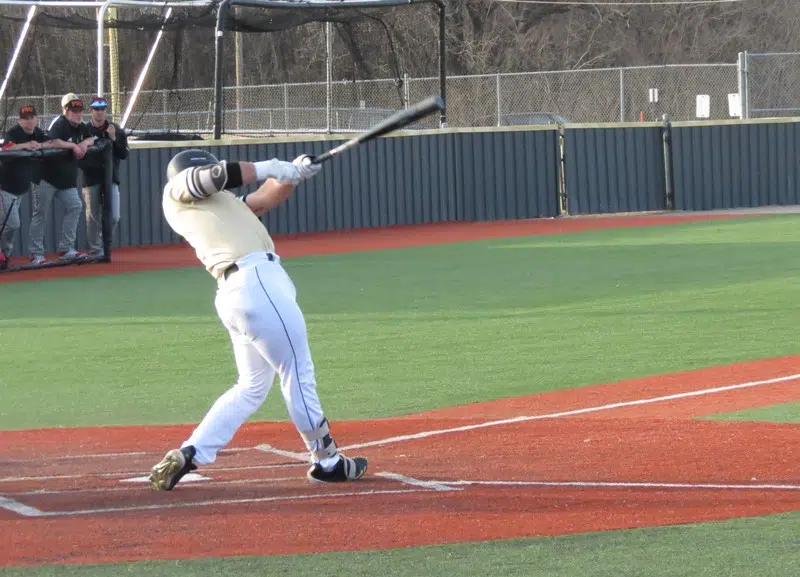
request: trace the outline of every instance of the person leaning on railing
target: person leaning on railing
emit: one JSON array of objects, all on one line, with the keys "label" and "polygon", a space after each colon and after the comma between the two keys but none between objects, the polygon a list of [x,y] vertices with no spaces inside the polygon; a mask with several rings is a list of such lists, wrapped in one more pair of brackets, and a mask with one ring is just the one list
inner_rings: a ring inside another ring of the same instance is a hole
[{"label": "person leaning on railing", "polygon": [[[111,225],[109,230],[113,234],[120,220],[119,162],[128,158],[129,152],[127,137],[123,129],[106,118],[107,100],[97,95],[90,103],[91,118],[88,124],[90,135],[111,141],[113,154],[112,185],[109,195]],[[91,257],[99,257],[104,255],[101,231],[103,213],[102,209],[101,196],[105,174],[104,164],[95,157],[86,156],[81,163],[84,175],[84,183],[83,194],[86,207],[87,239]]]},{"label": "person leaning on railing", "polygon": [[[6,158],[0,165],[0,220],[0,252],[0,269],[6,269],[13,249],[14,238],[20,227],[19,208],[21,196],[32,191],[35,185],[40,182],[41,161],[31,158]],[[18,124],[8,130],[4,137],[3,151],[25,150],[35,151],[48,147],[52,144],[47,135],[38,125],[38,115],[35,107],[30,104],[20,107]]]},{"label": "person leaning on railing", "polygon": [[71,150],[72,154],[52,156],[45,158],[41,184],[32,195],[33,213],[30,226],[30,242],[31,264],[38,265],[45,264],[44,229],[48,211],[54,197],[58,198],[65,208],[60,239],[58,244],[59,260],[65,262],[85,259],[87,255],[76,250],[77,226],[83,206],[77,187],[78,177],[78,161],[84,157],[96,138],[89,135],[88,126],[83,120],[83,101],[73,93],[67,93],[62,99],[62,114],[53,121],[48,130],[53,146]]}]

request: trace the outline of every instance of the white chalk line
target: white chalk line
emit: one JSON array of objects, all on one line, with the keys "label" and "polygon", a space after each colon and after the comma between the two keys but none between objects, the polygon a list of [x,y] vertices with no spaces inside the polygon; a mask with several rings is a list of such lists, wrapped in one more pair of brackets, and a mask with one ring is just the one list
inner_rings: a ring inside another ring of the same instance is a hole
[{"label": "white chalk line", "polygon": [[398,489],[396,490],[374,490],[311,494],[288,496],[214,500],[147,505],[139,505],[88,509],[69,511],[43,511],[26,506],[9,499],[0,500],[0,506],[7,508],[3,503],[9,500],[12,504],[8,507],[19,506],[14,512],[26,517],[55,517],[78,516],[156,510],[165,510],[212,506],[250,504],[283,501],[326,499],[338,497],[354,497],[422,492],[422,489]]},{"label": "white chalk line", "polygon": [[[49,462],[58,461],[81,460],[114,458],[125,457],[123,458],[150,456],[163,456],[164,452],[144,451],[136,451],[134,452],[97,453],[89,454],[85,454],[50,456],[31,459],[12,459],[1,461],[5,464],[19,464]],[[253,447],[243,447],[239,448],[230,448],[221,450],[217,455],[223,457],[230,453],[239,453],[253,450]]]},{"label": "white chalk line", "polygon": [[590,481],[536,481],[460,480],[454,481],[437,480],[425,482],[437,485],[454,487],[463,486],[507,486],[558,487],[609,488],[645,488],[668,489],[713,490],[755,490],[796,491],[800,490],[800,485],[780,484],[735,484],[713,483],[679,483],[657,482],[612,482]]},{"label": "white chalk line", "polygon": [[800,379],[800,373],[792,375],[764,380],[711,388],[650,398],[614,403],[579,409],[529,416],[522,416],[444,429],[426,431],[414,434],[400,435],[373,441],[354,444],[342,447],[342,451],[371,447],[430,437],[450,433],[470,431],[478,429],[531,421],[573,416],[609,410],[701,396],[741,389],[792,381]]},{"label": "white chalk line", "polygon": [[397,481],[409,485],[437,491],[445,491],[462,490],[459,488],[450,486],[452,483],[443,483],[435,481],[426,481],[399,474],[388,472],[379,472],[374,475],[381,477]]},{"label": "white chalk line", "polygon": [[6,497],[0,495],[0,508],[4,509],[24,517],[38,517],[44,515],[44,512],[36,508],[27,505]]},{"label": "white chalk line", "polygon": [[280,449],[268,444],[261,444],[253,448],[256,450],[281,456],[308,463],[310,462],[309,453],[301,453]]},{"label": "white chalk line", "polygon": [[[79,494],[102,493],[133,492],[142,493],[142,486],[139,484],[130,484],[125,486],[115,487],[103,487],[80,489],[38,489],[20,492],[4,492],[4,495],[14,497],[44,495],[66,495]],[[305,480],[305,477],[283,477],[218,481],[212,480],[195,481],[189,483],[181,482],[181,491],[196,488],[227,486],[254,484],[266,484],[282,482]]]},{"label": "white chalk line", "polygon": [[[103,478],[132,477],[142,475],[142,471],[128,471],[124,472],[102,473],[71,474],[65,475],[21,476],[0,478],[0,483],[5,483],[29,481],[43,481],[94,478]],[[269,469],[276,469],[301,466],[301,463],[282,463],[280,464],[260,465],[233,467],[209,467],[203,468],[203,473],[208,473],[230,471],[243,471]]]}]

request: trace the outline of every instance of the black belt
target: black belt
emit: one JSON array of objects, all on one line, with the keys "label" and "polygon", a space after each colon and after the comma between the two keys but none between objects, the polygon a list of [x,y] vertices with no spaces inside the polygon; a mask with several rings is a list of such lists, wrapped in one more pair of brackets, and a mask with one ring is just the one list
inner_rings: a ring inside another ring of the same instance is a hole
[{"label": "black belt", "polygon": [[[234,263],[226,268],[223,272],[223,277],[225,281],[233,274],[239,270],[238,264]],[[271,253],[267,253],[267,257],[269,261],[275,261],[275,256]]]}]

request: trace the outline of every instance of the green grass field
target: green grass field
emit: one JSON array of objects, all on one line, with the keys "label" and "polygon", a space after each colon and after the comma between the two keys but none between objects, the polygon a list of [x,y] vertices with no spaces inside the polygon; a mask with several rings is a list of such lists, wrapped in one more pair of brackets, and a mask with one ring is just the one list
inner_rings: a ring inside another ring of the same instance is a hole
[{"label": "green grass field", "polygon": [[[499,240],[285,260],[306,316],[322,402],[331,420],[394,416],[454,405],[731,363],[800,353],[796,330],[800,323],[800,216],[778,216]],[[196,423],[218,395],[233,383],[236,375],[228,337],[213,311],[214,281],[200,266],[187,269],[41,282],[0,284],[0,302],[6,303],[0,323],[0,345],[6,365],[0,374],[0,429],[90,425]],[[477,575],[788,576],[795,568],[800,513],[689,526],[369,553],[36,569],[0,569],[2,575],[307,575]],[[716,417],[798,422],[798,404]],[[286,420],[286,412],[276,386],[254,420]]]}]

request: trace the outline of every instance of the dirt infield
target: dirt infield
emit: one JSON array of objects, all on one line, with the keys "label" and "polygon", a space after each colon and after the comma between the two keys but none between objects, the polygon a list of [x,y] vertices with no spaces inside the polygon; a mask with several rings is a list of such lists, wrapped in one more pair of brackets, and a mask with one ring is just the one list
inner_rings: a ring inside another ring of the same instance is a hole
[{"label": "dirt infield", "polygon": [[[613,228],[645,227],[680,223],[737,218],[753,215],[718,213],[655,213],[646,215],[569,217],[505,221],[443,223],[306,234],[274,236],[277,252],[284,258],[423,246],[434,244],[460,242],[472,240],[553,234]],[[0,273],[0,282],[18,282],[59,278],[71,278],[195,266],[200,265],[192,249],[186,243],[145,247],[120,248],[113,252],[111,263],[74,265],[6,273]],[[27,265],[27,259],[15,256],[9,263],[13,267]],[[47,255],[50,260],[55,261],[56,255]]]},{"label": "dirt infield", "polygon": [[346,452],[369,456],[371,468],[363,481],[339,486],[318,486],[307,481],[299,439],[289,423],[248,423],[214,465],[204,467],[170,493],[152,492],[143,481],[151,465],[188,434],[190,427],[124,427],[0,432],[3,475],[0,479],[0,531],[11,538],[0,556],[0,566],[103,562],[357,550],[574,533],[695,522],[800,510],[800,480],[797,475],[799,425],[695,420],[691,417],[739,408],[800,400],[800,357],[791,357],[452,408],[396,419],[334,423],[334,433]]}]

